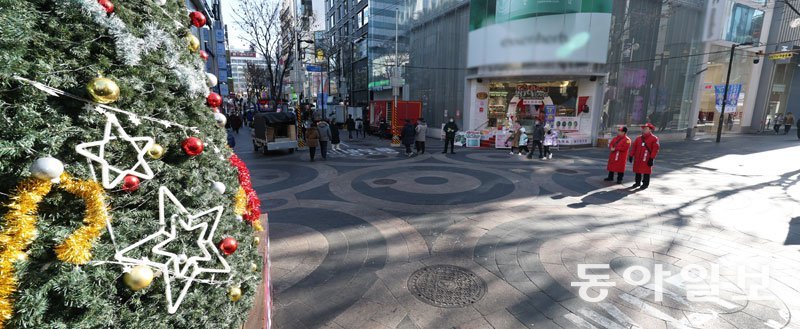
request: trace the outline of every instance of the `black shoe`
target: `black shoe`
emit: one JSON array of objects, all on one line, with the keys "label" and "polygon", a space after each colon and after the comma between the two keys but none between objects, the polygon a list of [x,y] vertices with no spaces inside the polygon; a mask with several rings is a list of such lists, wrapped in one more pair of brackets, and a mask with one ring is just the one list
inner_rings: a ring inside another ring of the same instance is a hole
[{"label": "black shoe", "polygon": [[454,152],[450,152],[450,154],[457,154]]},{"label": "black shoe", "polygon": [[606,178],[603,180],[609,182],[613,181],[613,178]]},{"label": "black shoe", "polygon": [[616,184],[623,184],[623,181],[622,180],[618,180],[617,179]]},{"label": "black shoe", "polygon": [[448,152],[445,151],[440,153],[445,154]]},{"label": "black shoe", "polygon": [[636,183],[632,186],[630,187],[633,188],[637,188],[641,186],[641,185],[640,183]]},{"label": "black shoe", "polygon": [[639,187],[639,190],[644,190],[648,188],[650,186],[646,185],[641,185],[643,186]]}]

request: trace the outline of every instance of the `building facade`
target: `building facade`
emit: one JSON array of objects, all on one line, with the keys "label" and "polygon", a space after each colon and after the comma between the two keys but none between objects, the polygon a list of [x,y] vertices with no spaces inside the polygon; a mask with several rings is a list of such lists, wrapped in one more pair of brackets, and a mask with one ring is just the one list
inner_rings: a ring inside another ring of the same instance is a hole
[{"label": "building facade", "polygon": [[[719,118],[716,93],[725,82],[731,46],[737,44],[731,72],[731,90],[736,91],[735,100],[726,110],[726,132],[747,131],[775,111],[777,99],[790,97],[793,68],[789,65],[775,68],[754,63],[759,54],[779,41],[800,39],[791,35],[796,31],[770,32],[779,25],[772,12],[782,8],[762,0],[637,0],[532,1],[484,0],[407,0],[403,5],[408,14],[409,60],[405,69],[408,97],[422,101],[425,117],[437,127],[447,117],[454,116],[463,129],[478,130],[490,135],[519,124],[529,128],[538,120],[559,130],[562,144],[573,145],[590,144],[615,133],[617,126],[626,125],[637,131],[639,125],[648,122],[655,124],[662,135],[684,136],[714,131]],[[763,90],[765,77],[773,77],[772,90]],[[779,49],[795,47],[784,43]]]},{"label": "building facade", "polygon": [[[248,99],[252,97],[258,97],[261,95],[251,95],[252,91],[249,90],[248,85],[248,75],[247,70],[248,64],[256,65],[266,70],[267,66],[266,60],[260,57],[254,49],[242,50],[232,49],[230,52],[230,57],[232,88],[233,93],[238,97]],[[267,90],[261,90],[265,92]]]},{"label": "building facade", "polygon": [[[317,35],[325,31],[325,18],[326,8],[324,0],[283,0],[281,10],[281,45],[284,58],[288,58],[290,70],[285,78],[286,86],[284,93],[284,98],[304,102],[316,103],[318,96],[322,101],[324,94],[328,94],[326,81],[327,75],[326,70],[321,66],[324,61],[324,54],[317,54]],[[302,94],[303,99],[299,99]]]},{"label": "building facade", "polygon": [[201,41],[201,50],[204,50],[209,56],[206,62],[206,71],[216,76],[218,80],[218,85],[212,89],[225,99],[230,95],[229,84],[230,71],[227,53],[227,28],[224,22],[221,7],[220,0],[213,0],[210,5],[206,0],[185,0],[189,11],[201,11],[206,17],[207,21],[206,25],[200,28],[191,26],[192,33]]}]

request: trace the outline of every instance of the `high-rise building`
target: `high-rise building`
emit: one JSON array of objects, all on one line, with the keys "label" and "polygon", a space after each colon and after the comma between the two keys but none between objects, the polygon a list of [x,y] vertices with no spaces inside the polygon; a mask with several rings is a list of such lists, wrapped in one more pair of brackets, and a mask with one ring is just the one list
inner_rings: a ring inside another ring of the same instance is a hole
[{"label": "high-rise building", "polygon": [[332,92],[336,99],[354,106],[368,107],[370,100],[392,99],[392,88],[390,80],[394,66],[408,63],[408,53],[406,47],[408,40],[406,32],[408,19],[407,0],[325,0],[326,6],[325,24],[327,32],[326,45],[330,53],[330,65],[328,73],[331,78]]},{"label": "high-rise building", "polygon": [[[266,70],[267,66],[266,60],[258,55],[254,49],[242,50],[238,50],[232,49],[230,52],[230,61],[233,93],[235,93],[237,97],[248,99],[254,97],[258,97],[261,95],[250,95],[248,84],[247,68],[248,64],[258,66]],[[265,90],[260,90],[263,92],[268,92]]]},{"label": "high-rise building", "polygon": [[209,56],[206,62],[206,71],[216,76],[218,80],[218,85],[212,89],[216,92],[223,96],[223,99],[229,95],[229,88],[228,84],[229,72],[229,68],[227,54],[226,29],[221,8],[220,0],[213,0],[210,6],[206,0],[186,0],[186,4],[190,11],[201,11],[206,17],[207,21],[206,25],[200,28],[191,26],[192,32],[201,42],[201,50],[205,51]]},{"label": "high-rise building", "polygon": [[317,59],[316,37],[318,32],[324,31],[325,11],[324,0],[283,0],[281,10],[281,47],[284,58],[291,59],[288,63],[290,70],[285,80],[287,86],[284,91],[285,99],[295,99],[302,94],[305,99],[301,100],[314,102],[318,93],[327,92],[327,88],[322,89],[323,82],[328,74],[323,74],[323,69]]}]

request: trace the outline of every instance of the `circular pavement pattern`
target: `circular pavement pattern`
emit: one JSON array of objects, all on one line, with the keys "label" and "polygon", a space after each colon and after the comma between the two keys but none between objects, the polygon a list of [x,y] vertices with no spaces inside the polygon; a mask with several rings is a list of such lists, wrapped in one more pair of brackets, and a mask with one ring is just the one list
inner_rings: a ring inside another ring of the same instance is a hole
[{"label": "circular pavement pattern", "polygon": [[410,277],[408,281],[408,288],[410,292],[420,300],[431,305],[444,308],[455,308],[467,306],[476,302],[482,298],[486,292],[486,285],[484,281],[473,272],[457,266],[447,265],[434,265],[422,268],[414,272]]}]

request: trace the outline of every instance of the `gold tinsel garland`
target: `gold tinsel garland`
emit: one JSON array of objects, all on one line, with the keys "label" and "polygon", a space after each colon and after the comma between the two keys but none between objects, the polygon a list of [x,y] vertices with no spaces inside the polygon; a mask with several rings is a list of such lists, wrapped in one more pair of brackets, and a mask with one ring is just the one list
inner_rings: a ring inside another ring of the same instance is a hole
[{"label": "gold tinsel garland", "polygon": [[[25,251],[37,236],[36,227],[39,205],[45,196],[51,191],[53,183],[48,180],[33,178],[27,178],[17,186],[16,193],[9,198],[13,201],[6,206],[10,209],[4,216],[5,229],[0,235],[0,329],[4,327],[3,323],[13,316],[13,302],[11,295],[16,291],[17,285],[14,263],[26,259]],[[78,180],[65,173],[60,176],[60,188],[84,200],[86,207],[85,217],[83,221],[85,225],[75,231],[56,247],[56,252],[58,259],[71,264],[84,264],[91,259],[91,252],[92,245],[99,237],[106,222],[109,218],[105,192],[97,182]]]},{"label": "gold tinsel garland", "polygon": [[[245,191],[241,186],[238,190],[234,198],[234,210],[233,208],[235,214],[241,216],[247,214],[248,211],[247,206],[247,195]],[[263,231],[264,229],[259,219],[252,222],[253,229],[259,232]]]}]

